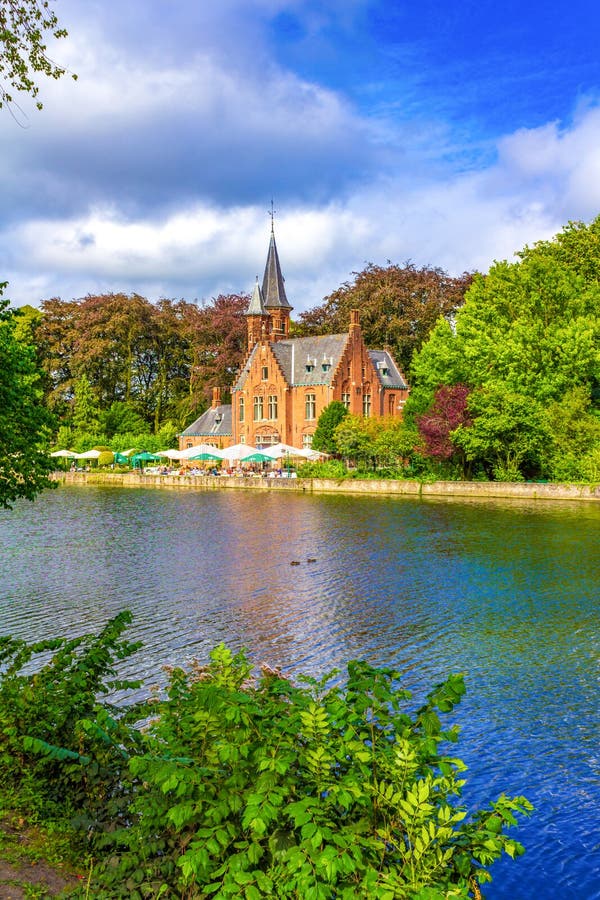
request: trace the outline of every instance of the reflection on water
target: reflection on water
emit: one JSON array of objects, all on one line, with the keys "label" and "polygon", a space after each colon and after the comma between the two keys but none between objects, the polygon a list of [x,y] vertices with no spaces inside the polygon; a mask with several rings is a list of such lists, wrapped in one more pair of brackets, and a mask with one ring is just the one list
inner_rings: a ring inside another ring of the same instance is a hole
[{"label": "reflection on water", "polygon": [[291,670],[320,673],[358,657],[398,668],[418,698],[451,671],[467,671],[468,696],[454,717],[463,726],[464,746],[459,750],[471,769],[466,798],[479,804],[503,791],[527,794],[538,811],[517,833],[528,850],[522,861],[497,864],[488,898],[600,898],[599,624],[597,608],[599,507],[590,504],[421,502],[412,499],[319,497],[262,493],[190,492],[63,487],[32,504],[21,503],[11,512],[0,511],[0,632],[31,638],[92,630],[125,606],[135,613],[131,636],[143,639],[145,648],[129,666],[151,683],[161,679],[161,666],[205,654],[221,639],[234,648],[246,645],[253,658]]}]

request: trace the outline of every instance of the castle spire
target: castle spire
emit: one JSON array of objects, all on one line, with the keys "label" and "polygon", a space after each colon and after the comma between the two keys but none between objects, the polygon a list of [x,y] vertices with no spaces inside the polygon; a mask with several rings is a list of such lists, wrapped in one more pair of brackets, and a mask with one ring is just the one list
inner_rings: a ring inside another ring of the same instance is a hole
[{"label": "castle spire", "polygon": [[284,310],[289,312],[292,308],[287,299],[285,289],[283,276],[281,270],[275,239],[272,220],[272,229],[268,254],[263,278],[262,291],[265,309],[270,310]]}]

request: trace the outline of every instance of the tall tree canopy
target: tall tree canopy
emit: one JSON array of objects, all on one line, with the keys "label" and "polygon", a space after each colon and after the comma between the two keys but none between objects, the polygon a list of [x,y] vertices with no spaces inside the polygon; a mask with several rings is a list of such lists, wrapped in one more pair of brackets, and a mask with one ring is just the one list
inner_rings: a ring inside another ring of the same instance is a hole
[{"label": "tall tree canopy", "polygon": [[[0,506],[8,509],[17,498],[33,499],[44,488],[50,486],[48,475],[53,466],[48,454],[48,444],[52,419],[44,405],[40,377],[36,367],[34,349],[16,338],[14,316],[6,300],[0,299]],[[0,295],[4,286],[0,284]]]},{"label": "tall tree canopy", "polygon": [[48,404],[66,421],[72,417],[76,389],[84,377],[92,394],[100,419],[105,421],[107,415],[122,417],[125,412],[139,416],[156,432],[168,421],[181,428],[206,407],[213,386],[228,388],[232,383],[246,351],[246,324],[244,316],[248,301],[247,295],[219,296],[210,303],[202,305],[164,299],[155,304],[136,294],[118,294],[88,295],[81,300],[65,301],[55,298],[44,302],[41,307],[42,316],[34,325],[35,340],[46,375]]},{"label": "tall tree canopy", "polygon": [[421,347],[439,318],[451,319],[463,302],[465,293],[472,279],[471,275],[465,274],[455,279],[439,268],[423,267],[419,268],[409,262],[402,266],[390,263],[385,267],[369,264],[363,271],[354,273],[354,281],[345,283],[324,299],[322,304],[300,315],[295,332],[300,335],[334,333],[340,333],[347,330],[351,309],[359,309],[361,325],[367,346],[374,348],[389,347],[405,373],[409,370],[413,354]]},{"label": "tall tree canopy", "polygon": [[[595,443],[594,413],[598,409],[600,377],[600,217],[590,224],[570,223],[557,237],[523,249],[516,263],[498,262],[485,277],[476,276],[453,328],[446,320],[438,323],[413,363],[413,387],[406,414],[426,412],[440,386],[463,384],[470,389],[468,408],[473,421],[458,428],[453,437],[454,444],[462,446],[468,460],[480,460],[498,477],[514,478],[526,474],[556,474],[559,445],[565,453],[565,435],[559,436],[560,423],[572,422],[573,417],[568,411],[574,404],[587,419],[588,451],[592,453]],[[579,432],[578,447],[583,448]]]},{"label": "tall tree canopy", "polygon": [[[13,91],[26,93],[35,98],[39,91],[34,77],[39,74],[56,79],[65,74],[66,70],[47,56],[47,38],[61,39],[67,35],[67,31],[60,26],[56,15],[50,8],[50,0],[0,0],[0,107],[14,101]],[[36,101],[37,108],[42,109],[42,102]]]}]

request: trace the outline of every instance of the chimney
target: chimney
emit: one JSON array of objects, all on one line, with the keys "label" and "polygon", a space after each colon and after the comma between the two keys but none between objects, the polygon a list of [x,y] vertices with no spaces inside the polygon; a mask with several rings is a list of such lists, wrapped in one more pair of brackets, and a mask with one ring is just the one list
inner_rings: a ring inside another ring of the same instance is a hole
[{"label": "chimney", "polygon": [[213,387],[212,392],[212,408],[215,409],[221,404],[221,392],[220,387]]}]

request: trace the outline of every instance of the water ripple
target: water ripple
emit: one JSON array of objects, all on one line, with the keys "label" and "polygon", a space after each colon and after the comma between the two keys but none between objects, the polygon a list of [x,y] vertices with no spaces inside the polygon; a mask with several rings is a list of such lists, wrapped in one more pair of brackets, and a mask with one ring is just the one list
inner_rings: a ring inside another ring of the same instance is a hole
[{"label": "water ripple", "polygon": [[516,834],[528,850],[523,860],[496,864],[489,899],[599,897],[600,765],[598,584],[600,568],[597,540],[600,511],[592,505],[434,503],[400,499],[287,496],[70,487],[50,492],[34,504],[18,504],[13,512],[0,511],[1,632],[29,638],[90,632],[124,607],[135,613],[130,637],[143,639],[144,649],[127,663],[127,673],[144,677],[148,684],[164,681],[163,666],[206,654],[221,639],[234,648],[247,646],[252,657],[294,672],[322,673],[355,657],[398,668],[416,699],[452,671],[467,671],[468,695],[452,718],[462,724],[464,743],[458,750],[471,769],[465,799],[479,805],[502,791],[526,794],[536,806],[536,814]]}]

